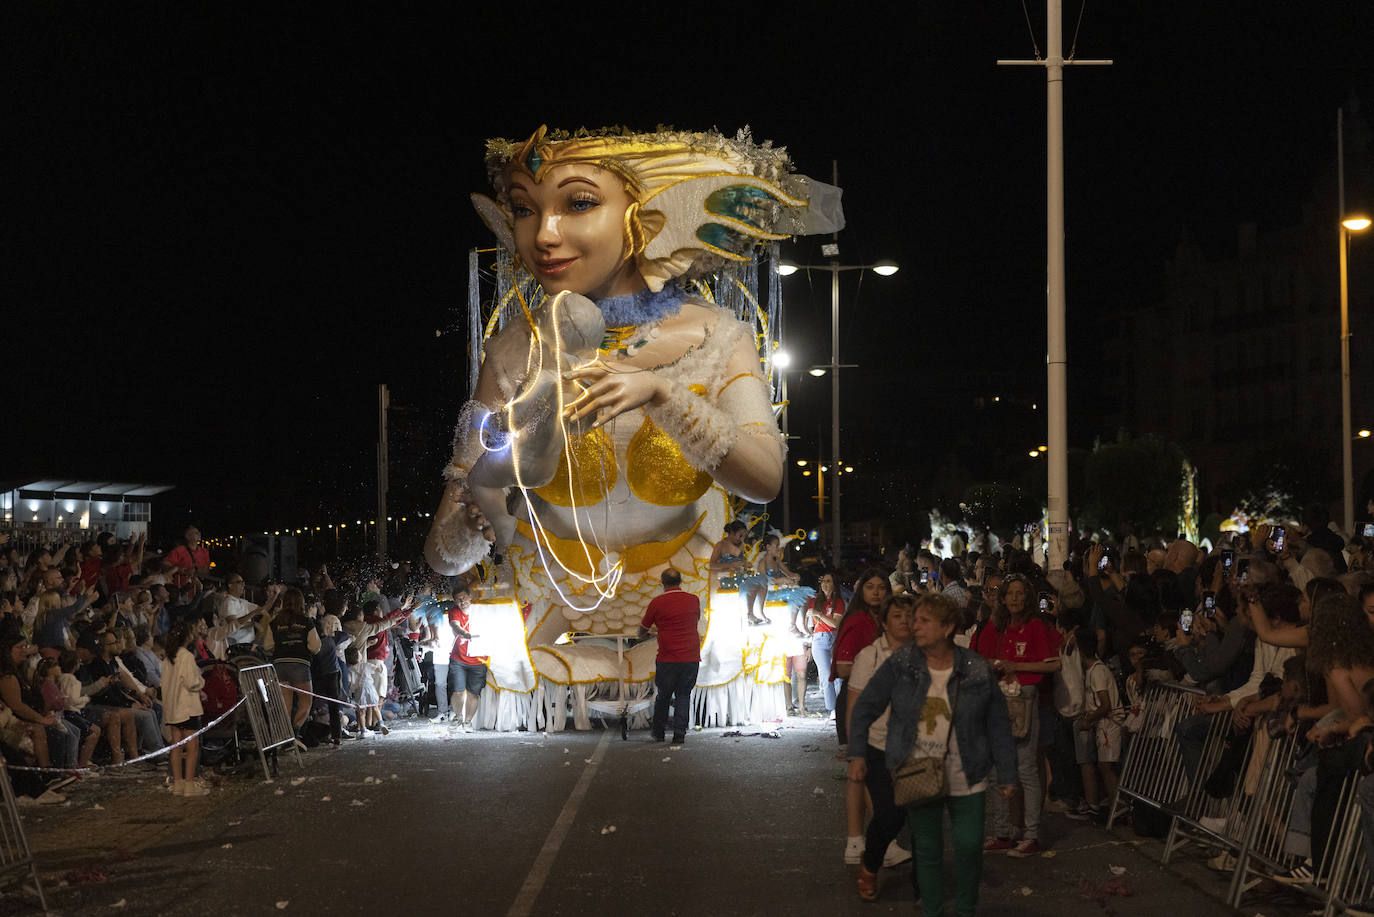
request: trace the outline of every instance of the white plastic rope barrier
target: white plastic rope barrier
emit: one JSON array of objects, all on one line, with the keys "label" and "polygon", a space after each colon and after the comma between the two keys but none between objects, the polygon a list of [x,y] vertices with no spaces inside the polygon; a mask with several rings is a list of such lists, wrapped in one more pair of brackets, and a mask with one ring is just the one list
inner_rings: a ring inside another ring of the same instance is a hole
[{"label": "white plastic rope barrier", "polygon": [[246,699],[242,698],[213,721],[195,732],[175,742],[155,751],[116,764],[106,765],[92,765],[85,767],[63,768],[9,765],[8,770],[19,771],[76,774],[88,773],[125,767],[152,759],[190,742],[219,724],[244,704]]}]

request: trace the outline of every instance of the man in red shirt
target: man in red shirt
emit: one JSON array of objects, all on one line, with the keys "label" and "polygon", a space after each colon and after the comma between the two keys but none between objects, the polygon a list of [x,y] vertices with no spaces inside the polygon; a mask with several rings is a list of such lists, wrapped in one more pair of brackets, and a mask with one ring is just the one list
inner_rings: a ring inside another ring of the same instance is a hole
[{"label": "man in red shirt", "polygon": [[471,631],[469,612],[472,597],[464,590],[454,594],[455,606],[448,612],[449,622],[455,637],[448,667],[448,679],[454,688],[450,706],[457,718],[457,730],[464,732],[473,732],[472,721],[477,712],[480,696],[487,679],[489,657],[479,657],[471,655],[470,641],[475,635]]},{"label": "man in red shirt", "polygon": [[673,745],[683,745],[689,717],[692,690],[695,686],[700,664],[700,641],[699,628],[701,609],[699,597],[681,590],[681,573],[671,568],[660,574],[664,592],[649,603],[639,629],[641,638],[648,637],[650,627],[657,627],[658,641],[655,672],[656,698],[650,733],[655,741],[664,741],[670,702],[673,707]]},{"label": "man in red shirt", "polygon": [[174,567],[173,584],[179,586],[189,582],[193,575],[205,575],[209,572],[210,559],[208,549],[201,543],[201,534],[195,526],[188,526],[184,533],[185,543],[172,550],[166,558],[166,562]]}]

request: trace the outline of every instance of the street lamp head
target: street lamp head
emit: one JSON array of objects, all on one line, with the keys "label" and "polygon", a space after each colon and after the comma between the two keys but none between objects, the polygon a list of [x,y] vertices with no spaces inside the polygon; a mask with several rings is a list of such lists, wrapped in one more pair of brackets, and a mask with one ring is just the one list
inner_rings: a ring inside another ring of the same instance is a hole
[{"label": "street lamp head", "polygon": [[1038,449],[1033,449],[1028,452],[1029,457],[1033,458],[1038,458],[1041,454]]},{"label": "street lamp head", "polygon": [[1374,435],[1374,432],[1368,429],[1360,429],[1357,434],[1358,438],[1367,439]]},{"label": "street lamp head", "polygon": [[891,276],[898,272],[899,266],[891,261],[885,260],[877,263],[872,266],[872,270],[876,273],[882,276]]},{"label": "street lamp head", "polygon": [[808,464],[808,460],[804,459],[798,459],[795,463],[800,467],[806,467]]},{"label": "street lamp head", "polygon": [[781,276],[786,277],[795,274],[799,269],[796,264],[786,261],[778,262],[775,268],[776,272]]},{"label": "street lamp head", "polygon": [[1351,214],[1342,219],[1341,224],[1347,231],[1354,232],[1362,232],[1368,229],[1371,225],[1371,221],[1370,217],[1362,213]]},{"label": "street lamp head", "polygon": [[808,371],[811,376],[816,377],[823,377],[828,371],[822,367],[813,367]]},{"label": "street lamp head", "polygon": [[791,354],[785,350],[780,349],[773,352],[771,359],[772,366],[776,369],[781,370],[785,370],[791,366],[792,362]]},{"label": "street lamp head", "polygon": [[851,466],[845,466],[844,469],[845,473],[853,473],[855,469]]}]

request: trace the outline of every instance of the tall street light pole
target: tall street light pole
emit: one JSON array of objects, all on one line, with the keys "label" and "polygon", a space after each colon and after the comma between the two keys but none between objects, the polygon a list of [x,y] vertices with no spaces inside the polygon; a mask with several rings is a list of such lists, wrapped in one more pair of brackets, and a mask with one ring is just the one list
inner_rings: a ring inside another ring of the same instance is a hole
[{"label": "tall street light pole", "polygon": [[1350,341],[1348,281],[1348,253],[1350,233],[1367,231],[1371,223],[1369,216],[1363,213],[1347,213],[1345,201],[1343,144],[1343,109],[1338,109],[1337,124],[1339,243],[1339,282],[1342,436],[1343,510],[1343,528],[1346,538],[1354,534],[1354,491],[1353,476]]},{"label": "tall street light pole", "polygon": [[1048,522],[1047,569],[1062,569],[1068,553],[1067,370],[1064,239],[1063,77],[1065,65],[1111,65],[1111,60],[1065,60],[1062,47],[1062,0],[1047,0],[1047,55],[1033,60],[998,60],[998,65],[1039,66],[1045,67],[1047,80],[1047,328]]},{"label": "tall street light pole", "polygon": [[842,364],[839,360],[839,332],[840,320],[839,275],[843,271],[872,270],[881,276],[891,276],[900,269],[895,263],[885,260],[870,264],[847,265],[840,263],[838,244],[834,242],[822,246],[822,254],[833,259],[826,263],[799,265],[784,261],[777,267],[781,276],[788,276],[801,269],[831,272],[832,324],[831,360],[827,366],[813,368],[812,375],[832,374],[831,458],[829,468],[832,476],[830,500],[832,513],[832,560],[838,566],[842,557],[843,532],[840,502],[840,476],[842,467],[840,457],[840,398],[839,369],[853,368],[854,364]]}]

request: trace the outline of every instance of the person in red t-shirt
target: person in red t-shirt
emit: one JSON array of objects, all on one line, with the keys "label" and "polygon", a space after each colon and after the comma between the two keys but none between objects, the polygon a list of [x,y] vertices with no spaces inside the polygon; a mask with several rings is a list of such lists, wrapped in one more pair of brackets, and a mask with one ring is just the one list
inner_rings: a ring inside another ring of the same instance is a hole
[{"label": "person in red t-shirt", "polygon": [[640,625],[640,637],[647,638],[650,628],[656,627],[658,639],[655,673],[656,698],[650,733],[655,741],[664,741],[670,702],[673,707],[673,744],[680,745],[684,743],[689,716],[692,690],[695,686],[700,664],[700,633],[701,605],[698,597],[681,589],[681,573],[670,568],[660,574],[664,592],[650,601]]},{"label": "person in red t-shirt", "polygon": [[1008,802],[997,796],[992,797],[995,836],[985,843],[986,850],[1004,850],[1012,857],[1029,857],[1039,852],[1038,835],[1043,794],[1039,766],[1039,716],[1037,696],[1042,680],[1060,668],[1058,633],[1036,615],[1036,594],[1028,580],[1020,574],[1012,574],[1004,580],[1000,596],[989,623],[980,633],[974,649],[990,661],[1004,682],[1018,682],[1021,701],[1008,700],[1027,709],[1028,725],[1025,736],[1016,740],[1018,773],[1022,789],[1020,800]]},{"label": "person in red t-shirt", "polygon": [[476,714],[481,693],[487,680],[489,657],[479,657],[471,654],[470,641],[475,636],[471,631],[469,612],[471,597],[466,591],[454,594],[455,606],[448,612],[449,622],[455,636],[449,663],[449,679],[454,687],[450,706],[458,718],[457,730],[469,732],[473,731],[472,720]]},{"label": "person in red t-shirt", "polygon": [[96,542],[90,542],[85,548],[85,554],[80,563],[80,578],[83,584],[83,589],[94,588],[100,579],[103,562],[103,553],[102,546]]},{"label": "person in red t-shirt", "polygon": [[812,654],[815,660],[827,714],[833,714],[835,709],[838,683],[831,675],[833,652],[837,630],[846,610],[844,602],[837,590],[833,574],[827,573],[819,578],[819,592],[808,600],[806,612],[812,635]]},{"label": "person in red t-shirt", "polygon": [[188,526],[184,533],[185,543],[172,550],[166,558],[166,562],[175,568],[173,572],[173,584],[179,586],[189,582],[193,575],[208,575],[210,561],[208,549],[201,543],[201,534],[195,526]]},{"label": "person in red t-shirt", "polygon": [[[839,625],[834,647],[831,676],[842,680],[839,698],[844,699],[848,694],[848,679],[857,653],[877,640],[881,628],[879,615],[882,604],[892,593],[888,575],[881,569],[873,567],[864,570],[856,583],[853,597]],[[863,852],[865,788],[862,783],[848,782],[846,789],[846,818],[847,842],[844,857],[846,863],[857,864]],[[840,704],[835,711],[835,721],[841,757],[845,757],[849,739],[845,704]]]}]

